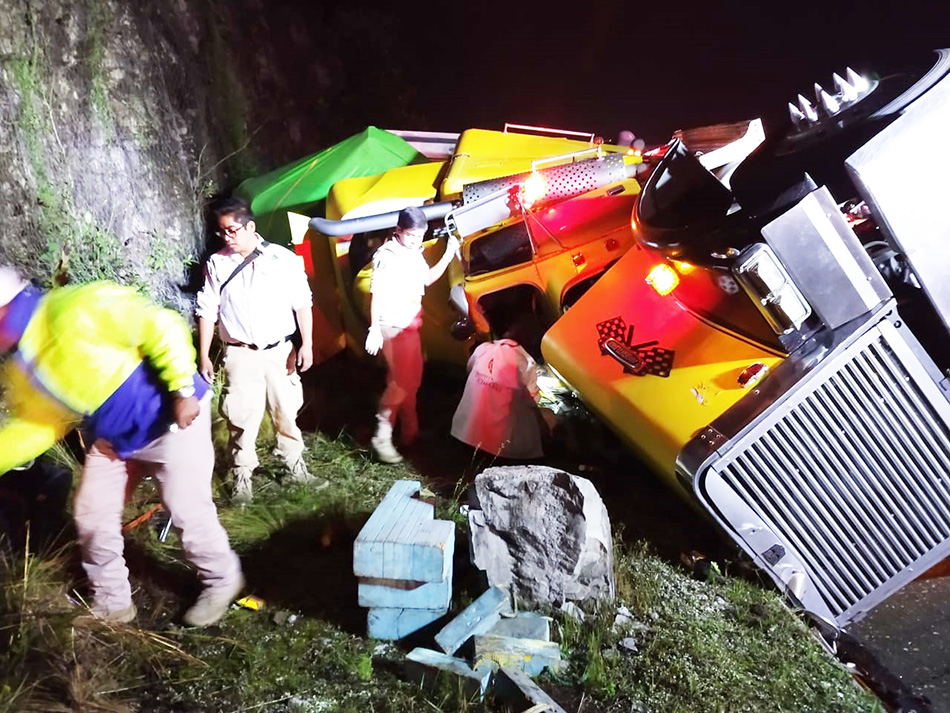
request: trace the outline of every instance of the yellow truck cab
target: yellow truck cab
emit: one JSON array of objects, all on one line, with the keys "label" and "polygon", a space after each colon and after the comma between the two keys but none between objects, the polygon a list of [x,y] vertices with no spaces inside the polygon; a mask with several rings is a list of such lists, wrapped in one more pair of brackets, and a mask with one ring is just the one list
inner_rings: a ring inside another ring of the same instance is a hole
[{"label": "yellow truck cab", "polygon": [[824,620],[845,627],[950,553],[950,254],[950,232],[941,212],[950,157],[950,50],[922,55],[911,69],[864,76],[849,70],[817,90],[814,102],[799,94],[786,123],[739,163],[714,169],[679,141],[672,143],[644,186],[634,212],[635,246],[546,333],[542,346],[545,357],[580,397],[664,478],[714,519],[792,600]]},{"label": "yellow truck cab", "polygon": [[[454,230],[462,240],[460,259],[453,262],[443,277],[428,289],[424,299],[423,344],[429,358],[465,364],[475,340],[489,338],[495,313],[516,311],[532,324],[533,343],[526,346],[540,356],[539,343],[544,330],[634,243],[629,218],[640,188],[636,176],[641,156],[629,147],[605,145],[592,135],[508,126],[502,131],[469,129],[446,151],[444,134],[440,134],[444,155],[429,154],[426,161],[396,168],[377,175],[336,181],[327,195],[325,217],[299,223],[297,241],[310,245],[315,293],[315,317],[332,345],[324,354],[347,345],[361,351],[367,325],[372,252],[390,236],[399,210],[410,205],[422,206],[430,220],[424,248],[431,265],[443,251],[448,230]],[[536,195],[525,197],[521,188],[528,177]],[[416,134],[418,145],[425,156],[425,134]]]}]

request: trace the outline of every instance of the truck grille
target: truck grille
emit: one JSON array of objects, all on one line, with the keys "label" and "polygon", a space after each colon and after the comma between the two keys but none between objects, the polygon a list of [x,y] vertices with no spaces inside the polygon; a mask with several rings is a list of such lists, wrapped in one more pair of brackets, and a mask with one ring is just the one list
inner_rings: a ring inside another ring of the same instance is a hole
[{"label": "truck grille", "polygon": [[920,573],[916,567],[930,562],[950,544],[950,438],[947,421],[947,403],[896,329],[886,322],[874,328],[844,354],[822,366],[820,374],[736,444],[736,448],[712,466],[724,482],[773,529],[784,545],[796,554],[838,622],[849,621]]}]

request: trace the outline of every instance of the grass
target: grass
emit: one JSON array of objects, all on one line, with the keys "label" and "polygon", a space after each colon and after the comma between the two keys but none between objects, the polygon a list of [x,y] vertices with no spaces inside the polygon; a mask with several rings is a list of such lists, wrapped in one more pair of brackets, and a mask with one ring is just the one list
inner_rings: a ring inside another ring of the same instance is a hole
[{"label": "grass", "polygon": [[[356,607],[356,581],[350,570],[353,538],[395,478],[416,477],[409,466],[381,466],[346,435],[309,437],[306,457],[312,472],[331,481],[323,490],[279,484],[284,468],[269,452],[264,433],[254,503],[244,508],[229,507],[221,489],[219,512],[244,565],[251,592],[265,603],[260,611],[234,608],[219,625],[205,630],[181,629],[176,622],[198,589],[174,535],[160,542],[160,513],[128,533],[126,551],[140,615],[136,626],[74,627],[78,555],[70,545],[42,554],[19,552],[2,560],[3,587],[0,596],[0,711],[354,711],[502,711],[501,702],[474,700],[454,678],[441,677],[426,689],[405,680],[401,663],[409,644],[373,642],[365,637],[365,611]],[[583,622],[554,611],[555,634],[567,664],[557,676],[544,675],[538,682],[571,711],[741,712],[776,711],[852,712],[881,710],[879,704],[855,685],[847,671],[827,656],[800,621],[774,594],[744,580],[725,577],[713,582],[697,581],[640,545],[616,537],[617,601],[590,608]],[[460,605],[481,593],[470,566],[457,556],[455,602]],[[147,481],[127,509],[126,522],[149,509],[158,497]],[[440,516],[457,520],[461,486],[440,502]],[[618,606],[629,614],[616,624]],[[219,423],[215,444],[224,447]]]}]

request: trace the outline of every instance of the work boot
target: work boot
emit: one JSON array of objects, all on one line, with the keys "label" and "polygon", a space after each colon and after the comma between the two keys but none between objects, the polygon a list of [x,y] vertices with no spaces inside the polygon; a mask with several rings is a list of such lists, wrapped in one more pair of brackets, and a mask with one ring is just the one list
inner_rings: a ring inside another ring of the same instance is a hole
[{"label": "work boot", "polygon": [[253,498],[251,481],[252,469],[245,467],[234,467],[232,473],[232,488],[231,503],[235,505],[245,505],[250,503]]},{"label": "work boot", "polygon": [[245,580],[242,574],[238,574],[236,578],[229,584],[205,588],[198,597],[194,605],[187,610],[183,616],[183,621],[187,626],[204,627],[215,623],[223,617],[231,603],[245,586]]},{"label": "work boot", "polygon": [[98,609],[94,606],[89,608],[87,613],[77,616],[73,620],[73,626],[87,626],[98,623],[109,624],[126,624],[131,622],[136,618],[137,611],[133,602],[127,608],[109,611]]},{"label": "work boot", "polygon": [[395,464],[402,462],[404,457],[397,451],[390,438],[376,436],[371,439],[371,446],[378,460],[384,463]]}]

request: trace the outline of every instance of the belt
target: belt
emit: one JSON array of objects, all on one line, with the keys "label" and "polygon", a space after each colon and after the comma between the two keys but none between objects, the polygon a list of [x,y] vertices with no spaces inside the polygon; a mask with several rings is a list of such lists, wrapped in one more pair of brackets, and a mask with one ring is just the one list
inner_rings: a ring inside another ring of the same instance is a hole
[{"label": "belt", "polygon": [[225,342],[229,346],[246,348],[252,350],[268,350],[276,347],[292,339],[292,335],[284,338],[274,343],[263,346],[261,346],[234,341]]}]

